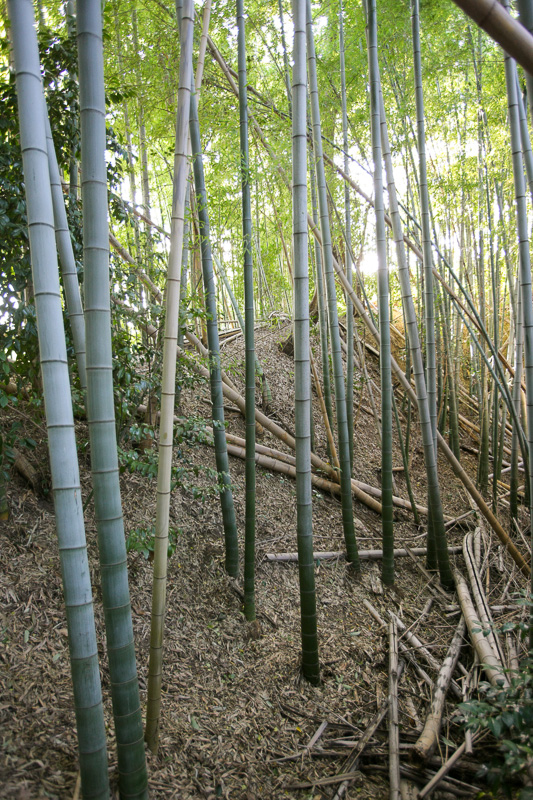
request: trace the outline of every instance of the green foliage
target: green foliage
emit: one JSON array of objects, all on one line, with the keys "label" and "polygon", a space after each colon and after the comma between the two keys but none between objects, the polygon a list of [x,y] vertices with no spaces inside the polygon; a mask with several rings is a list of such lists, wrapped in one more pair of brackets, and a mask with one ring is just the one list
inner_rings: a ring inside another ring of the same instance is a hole
[{"label": "green foliage", "polygon": [[[201,500],[218,494],[225,489],[219,482],[217,470],[194,462],[194,449],[199,443],[207,443],[206,420],[194,417],[180,418],[174,427],[174,456],[178,463],[173,465],[171,476],[171,491],[178,488],[190,493],[193,498]],[[118,447],[120,471],[139,474],[151,480],[157,478],[158,464],[157,452],[152,449],[141,451],[138,444],[153,434],[151,427],[134,423],[128,429],[129,441],[127,445]]]},{"label": "green foliage", "polygon": [[[155,537],[155,525],[149,526],[141,526],[130,531],[126,538],[126,548],[127,552],[140,552],[146,560],[153,560]],[[176,549],[178,536],[183,533],[182,529],[177,529],[169,528],[168,535],[168,557],[170,558],[174,553]]]},{"label": "green foliage", "polygon": [[[488,730],[498,742],[498,756],[483,766],[481,773],[494,791],[501,791],[508,797],[512,796],[517,780],[524,777],[533,770],[533,651],[530,651],[528,658],[523,661],[518,671],[508,671],[509,686],[496,688],[487,683],[482,683],[479,688],[479,698],[460,704],[461,720],[469,730]],[[519,630],[524,638],[528,635],[528,626],[524,623],[503,625],[502,632]],[[533,787],[523,787],[518,792],[519,800],[533,800]],[[532,601],[527,599],[526,604],[532,606]]]}]

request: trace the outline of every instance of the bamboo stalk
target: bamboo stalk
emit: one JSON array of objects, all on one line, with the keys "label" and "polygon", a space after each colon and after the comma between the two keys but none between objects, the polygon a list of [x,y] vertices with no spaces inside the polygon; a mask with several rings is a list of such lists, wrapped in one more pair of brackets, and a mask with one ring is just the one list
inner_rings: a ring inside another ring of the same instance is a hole
[{"label": "bamboo stalk", "polygon": [[159,447],[154,553],[154,562],[148,681],[148,695],[145,738],[151,751],[157,753],[159,742],[163,656],[164,622],[165,617],[172,457],[173,451],[173,412],[175,400],[176,363],[183,240],[185,223],[185,209],[189,166],[187,151],[191,84],[192,78],[193,8],[190,0],[185,0],[181,30],[181,45],[174,164],[174,191],[170,248],[166,284],[167,300],[164,335]]},{"label": "bamboo stalk", "polygon": [[[298,560],[298,553],[268,553],[264,555],[268,562],[292,562]],[[326,551],[322,552],[318,551],[313,554],[313,560],[330,560],[344,557],[344,551]],[[380,560],[383,556],[383,550],[377,549],[372,550],[360,550],[360,556],[361,560]],[[408,549],[403,548],[395,548],[394,553],[395,557],[404,557],[409,555]],[[426,555],[426,548],[410,548],[410,552],[416,555]],[[461,552],[461,546],[450,548],[450,552]]]},{"label": "bamboo stalk", "polygon": [[492,649],[481,631],[481,625],[471,599],[467,583],[461,574],[455,569],[454,574],[458,597],[472,643],[476,651],[490,683],[496,687],[501,686],[508,687],[508,681],[503,669],[503,665]]},{"label": "bamboo stalk", "polygon": [[391,617],[389,624],[389,796],[390,800],[399,800],[400,794],[399,734],[398,687],[398,633],[395,619]]},{"label": "bamboo stalk", "polygon": [[503,665],[505,662],[502,648],[494,624],[491,613],[490,607],[484,592],[482,579],[477,565],[473,550],[473,544],[474,534],[468,533],[463,540],[463,554],[470,582],[470,585],[476,608],[482,627],[483,634],[490,645],[495,655]]},{"label": "bamboo stalk", "polygon": [[52,489],[66,616],[80,767],[80,779],[84,795],[99,800],[107,800],[109,796],[108,760],[90,572],[86,542],[68,368],[54,230],[54,216],[48,159],[44,114],[39,112],[44,103],[33,3],[29,0],[8,0],[8,10],[15,68],[21,146],[35,304],[37,316],[37,328],[52,481]]},{"label": "bamboo stalk", "polygon": [[[438,673],[440,669],[440,664],[428,649],[426,645],[414,634],[409,630],[403,622],[393,612],[389,611],[389,616],[395,620],[400,631],[408,642],[424,659],[428,665]],[[451,689],[456,698],[461,699],[462,695],[461,689],[455,681],[451,681]]]},{"label": "bamboo stalk", "polygon": [[423,759],[427,759],[433,751],[437,743],[447,690],[451,680],[459,655],[465,631],[465,620],[461,618],[445,659],[439,672],[432,699],[431,708],[425,723],[424,728],[415,746],[416,753]]},{"label": "bamboo stalk", "polygon": [[[428,686],[433,691],[434,683],[432,679],[418,663],[414,657],[409,647],[400,639],[398,643],[399,648],[406,658],[412,665],[419,676]],[[373,605],[367,600],[363,598],[363,604],[372,616],[384,630],[387,630],[387,624],[381,617]]]},{"label": "bamboo stalk", "polygon": [[533,36],[495,0],[453,0],[457,5],[497,42],[531,75],[533,75]]},{"label": "bamboo stalk", "polygon": [[337,470],[340,470],[340,466],[333,436],[321,387],[313,355],[310,348],[310,362],[313,379],[318,398],[326,433],[329,446],[329,450],[333,464]]}]

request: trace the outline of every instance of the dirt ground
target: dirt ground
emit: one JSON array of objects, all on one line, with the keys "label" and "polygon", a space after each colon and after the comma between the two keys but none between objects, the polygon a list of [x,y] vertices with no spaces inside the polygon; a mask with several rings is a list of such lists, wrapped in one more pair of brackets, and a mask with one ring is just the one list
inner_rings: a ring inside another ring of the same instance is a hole
[{"label": "dirt ground", "polygon": [[[442,664],[458,622],[454,596],[444,597],[423,568],[425,559],[397,558],[395,591],[382,588],[379,561],[364,561],[360,576],[354,577],[343,558],[315,561],[322,684],[313,688],[301,678],[300,664],[299,597],[297,564],[268,562],[266,554],[296,551],[295,485],[290,477],[257,467],[257,607],[261,634],[258,638],[244,621],[238,589],[224,572],[223,531],[218,497],[181,489],[173,491],[170,526],[176,530],[176,549],[169,561],[161,734],[158,756],[148,755],[149,783],[152,798],[253,800],[257,798],[333,798],[342,782],[335,779],[388,694],[388,636],[362,603],[368,600],[386,621],[390,609],[426,644],[437,661]],[[0,523],[0,796],[25,800],[36,798],[76,798],[79,794],[74,715],[60,572],[51,495],[34,491],[14,469],[8,487],[10,519]],[[400,681],[399,719],[402,774],[420,788],[464,739],[464,732],[453,717],[456,700],[450,698],[437,751],[425,766],[413,759],[413,747],[428,712],[431,690],[408,661]],[[273,402],[269,414],[288,431],[294,431],[293,360],[278,348],[291,329],[276,326],[257,330],[257,352],[272,390]],[[97,619],[102,678],[109,735],[111,784],[116,793],[116,770],[92,502],[85,422],[79,422],[80,462]],[[129,553],[131,597],[142,699],[145,703],[149,640],[152,565],[140,552]],[[379,488],[380,445],[360,371],[356,369],[354,477]],[[344,798],[388,798],[388,743],[386,718],[367,746]],[[126,535],[154,522],[156,495],[155,480],[124,471],[121,480]],[[486,582],[491,604],[509,603],[513,592],[526,585],[509,558],[483,524],[489,564]],[[335,496],[317,489],[313,490],[313,530],[315,551],[343,551],[341,504]],[[1,417],[4,431],[17,419],[38,445],[26,454],[38,470],[44,488],[49,480],[44,422],[27,420],[24,403]],[[467,796],[483,785],[474,775],[490,748],[485,747],[465,759],[440,788],[440,796]],[[440,462],[444,513],[452,518],[471,509],[464,490],[444,462]],[[381,519],[354,500],[358,545],[361,550],[381,547]],[[395,546],[424,546],[425,517],[419,529],[409,511],[395,510]],[[415,417],[411,432],[410,462],[415,498],[426,506],[422,451]],[[242,554],[244,526],[244,460],[229,458]],[[224,366],[242,392],[244,348],[241,337],[222,345]],[[182,394],[180,415],[209,416],[208,387],[199,386]],[[183,446],[179,453],[200,465],[214,467],[214,452],[208,445]],[[315,450],[326,458],[326,438],[315,394]],[[465,641],[456,678],[461,685],[473,662],[471,647]],[[244,437],[244,422],[229,404],[227,411],[228,431]],[[449,545],[460,545],[466,529],[450,527]],[[407,499],[404,474],[395,472],[397,494]],[[289,453],[267,431],[260,443]],[[368,355],[369,374],[378,385],[377,361]],[[474,458],[465,451],[463,465],[474,475]],[[395,468],[403,466],[396,442],[393,455]],[[197,486],[207,488],[207,479],[201,471]],[[513,610],[497,620],[517,619]],[[463,570],[462,554],[452,559]],[[477,446],[465,433],[464,445]],[[507,528],[505,507],[499,513]],[[472,528],[481,521],[471,514]]]}]

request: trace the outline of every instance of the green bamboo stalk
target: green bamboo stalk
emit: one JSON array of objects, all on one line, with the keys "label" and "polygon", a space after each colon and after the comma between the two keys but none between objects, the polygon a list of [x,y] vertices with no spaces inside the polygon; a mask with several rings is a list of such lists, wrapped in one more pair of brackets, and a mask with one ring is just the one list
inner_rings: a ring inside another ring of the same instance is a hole
[{"label": "green bamboo stalk", "polygon": [[[525,360],[525,375],[526,387],[528,452],[529,457],[528,472],[531,534],[533,538],[533,313],[532,290],[529,238],[523,162],[520,137],[519,116],[516,95],[516,87],[515,68],[510,57],[505,54],[505,66],[509,117],[517,215],[520,279]],[[530,615],[529,646],[533,649],[533,610]]]},{"label": "green bamboo stalk", "polygon": [[[402,226],[398,206],[383,99],[381,95],[381,130],[392,226],[397,253],[398,271],[402,297],[402,302],[407,325],[407,336],[410,348],[418,409],[427,480],[428,508],[431,515],[435,536],[434,543],[428,537],[428,546],[433,545],[438,564],[441,582],[447,587],[453,587],[453,578],[449,562],[437,467],[437,458],[433,442],[433,437],[417,320],[412,294]],[[410,389],[410,384],[402,373],[396,372],[405,380],[404,387]]]},{"label": "green bamboo stalk", "polygon": [[309,407],[311,402],[310,369],[308,246],[307,215],[307,146],[306,111],[306,0],[292,0],[294,34],[292,98],[293,108],[292,131],[292,165],[294,281],[294,342],[295,388],[296,489],[297,497],[297,540],[299,559],[299,572],[301,615],[302,664],[304,677],[314,685],[320,682],[313,549],[310,427]]},{"label": "green bamboo stalk", "polygon": [[[517,303],[517,318],[515,322],[515,372],[513,384],[513,399],[517,420],[520,414],[521,387],[523,367],[523,341],[521,292],[518,292]],[[511,456],[510,460],[511,464],[510,481],[510,516],[515,528],[518,528],[518,484],[519,480],[518,465],[518,452],[519,448],[517,423],[513,420],[511,446]]]},{"label": "green bamboo stalk", "polygon": [[[314,237],[314,248],[316,264],[316,274],[319,317],[319,327],[324,395],[325,404],[330,427],[333,427],[333,415],[331,389],[328,335],[328,324],[324,283],[322,248]],[[316,173],[312,163],[309,170],[310,180],[312,212],[314,224],[319,226],[316,190]],[[328,454],[331,455],[328,444]]]},{"label": "green bamboo stalk", "polygon": [[9,0],[8,7],[15,63],[21,141],[34,291],[53,492],[66,614],[77,729],[82,793],[84,798],[107,800],[109,793],[106,741],[91,587],[84,526],[81,494],[57,262],[53,211],[44,114],[35,113],[44,103],[32,0]]},{"label": "green bamboo stalk", "polygon": [[381,422],[382,426],[381,445],[382,460],[381,467],[382,491],[382,545],[383,549],[382,570],[382,579],[385,585],[394,585],[394,541],[392,496],[393,492],[392,477],[392,387],[390,355],[389,279],[387,259],[383,191],[380,104],[381,91],[377,47],[377,16],[375,0],[370,0],[367,5],[368,54],[370,86],[371,127],[374,168],[374,196],[376,223],[376,247],[378,259],[378,298],[380,345],[381,409]]},{"label": "green bamboo stalk", "polygon": [[200,230],[202,269],[208,318],[206,325],[210,360],[210,379],[216,465],[222,487],[220,495],[225,538],[226,570],[231,577],[237,577],[239,568],[237,532],[225,435],[225,425],[220,370],[220,350],[217,324],[216,299],[212,263],[209,222],[196,97],[194,91],[191,95],[190,134]]},{"label": "green bamboo stalk", "polygon": [[336,290],[333,271],[333,260],[329,214],[327,202],[324,162],[322,155],[322,141],[316,69],[316,60],[312,22],[311,1],[307,0],[307,26],[308,64],[314,148],[322,238],[322,245],[328,301],[328,311],[335,389],[338,435],[339,460],[341,467],[341,495],[343,526],[347,555],[347,561],[352,563],[354,571],[358,572],[360,568],[354,529],[349,449],[349,436],[346,418],[346,401],[337,307]]},{"label": "green bamboo stalk", "polygon": [[192,79],[193,16],[194,10],[192,0],[185,0],[182,14],[179,80],[174,161],[174,183],[169,257],[166,284],[166,307],[163,358],[156,516],[154,554],[154,560],[147,712],[145,737],[149,747],[155,754],[158,750],[161,700],[161,692],[168,550],[168,543],[172,464],[177,345],[179,318],[179,303],[185,219],[185,208],[189,171],[189,161],[187,152],[191,87]]},{"label": "green bamboo stalk", "polygon": [[245,347],[246,458],[245,465],[245,543],[244,566],[244,613],[248,621],[255,621],[255,510],[256,506],[255,475],[255,373],[257,360],[255,355],[254,330],[252,237],[252,226],[249,167],[246,55],[244,6],[243,0],[237,0],[238,54],[240,135],[244,267],[245,319],[244,323]]},{"label": "green bamboo stalk", "polygon": [[284,76],[288,103],[289,115],[292,119],[292,108],[291,85],[289,62],[287,51],[286,42],[284,20],[282,0],[278,0],[279,17],[281,30],[281,39],[284,63]]},{"label": "green bamboo stalk", "polygon": [[[349,175],[350,163],[348,149],[348,129],[345,60],[344,25],[343,1],[339,1],[339,45],[341,86],[342,120],[344,160],[344,170]],[[348,432],[351,475],[353,471],[353,436],[354,432],[353,409],[354,375],[354,357],[353,347],[349,346],[347,350],[346,363],[346,413]],[[347,279],[351,286],[353,282],[352,267],[351,207],[349,184],[344,182],[345,229],[346,245],[346,257],[345,262]],[[353,342],[354,330],[353,305],[348,294],[346,300],[346,333],[347,343]]]},{"label": "green bamboo stalk", "polygon": [[87,404],[95,512],[97,527],[112,698],[117,744],[120,792],[123,797],[147,797],[147,778],[128,583],[127,560],[120,493],[114,412],[109,279],[109,252],[108,247],[105,103],[101,9],[100,0],[84,0],[78,4],[77,27],[80,96],[84,263],[85,269]]},{"label": "green bamboo stalk", "polygon": [[[520,130],[522,150],[526,171],[527,179],[532,200],[533,200],[533,155],[530,138],[525,109],[519,83],[517,71],[515,66],[516,92],[516,96],[518,104],[520,124]],[[530,76],[532,83],[533,77]]]},{"label": "green bamboo stalk", "polygon": [[67,218],[59,171],[46,105],[43,97],[50,179],[56,234],[56,243],[62,272],[68,318],[70,322],[81,388],[84,392],[87,385],[86,360],[85,320],[82,305],[77,270]]},{"label": "green bamboo stalk", "polygon": [[426,339],[426,382],[433,436],[436,449],[436,426],[437,412],[435,334],[433,279],[432,273],[433,261],[431,242],[429,197],[427,179],[425,136],[425,122],[420,42],[419,0],[412,0],[412,11],[411,15],[412,25],[415,88],[419,165],[419,185],[421,216],[424,282],[425,325]]}]

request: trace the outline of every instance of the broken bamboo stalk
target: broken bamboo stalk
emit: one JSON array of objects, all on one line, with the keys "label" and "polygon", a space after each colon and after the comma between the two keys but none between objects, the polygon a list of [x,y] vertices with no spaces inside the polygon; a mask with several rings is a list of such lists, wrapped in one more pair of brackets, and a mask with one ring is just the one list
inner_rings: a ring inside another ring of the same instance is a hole
[{"label": "broken bamboo stalk", "polygon": [[457,663],[466,627],[464,618],[461,618],[445,659],[439,672],[432,699],[430,711],[426,720],[424,728],[415,745],[415,751],[424,761],[431,755],[437,743],[441,724],[447,690]]},{"label": "broken bamboo stalk", "polygon": [[[399,648],[418,674],[433,691],[434,683],[432,679],[418,663],[414,657],[411,651],[403,641],[399,640]],[[384,630],[387,630],[387,625],[376,610],[368,600],[363,599],[363,604],[372,616]]]},{"label": "broken bamboo stalk", "polygon": [[[398,628],[403,634],[408,643],[419,652],[429,666],[438,673],[440,672],[440,665],[436,658],[431,653],[422,641],[406,627],[405,623],[396,616],[393,612],[389,611],[389,616],[396,620]],[[462,700],[462,692],[458,684],[453,679],[450,683],[450,688],[452,692],[458,699]]]},{"label": "broken bamboo stalk", "polygon": [[[463,742],[463,744],[459,746],[453,754],[440,768],[422,790],[419,791],[418,796],[419,800],[424,800],[444,779],[454,766],[462,757],[466,751],[466,742]],[[474,733],[472,737],[473,742],[477,737],[477,733]]]}]

